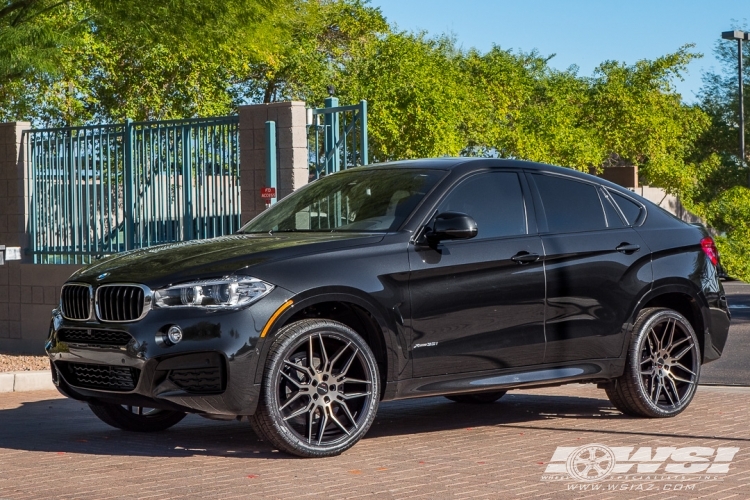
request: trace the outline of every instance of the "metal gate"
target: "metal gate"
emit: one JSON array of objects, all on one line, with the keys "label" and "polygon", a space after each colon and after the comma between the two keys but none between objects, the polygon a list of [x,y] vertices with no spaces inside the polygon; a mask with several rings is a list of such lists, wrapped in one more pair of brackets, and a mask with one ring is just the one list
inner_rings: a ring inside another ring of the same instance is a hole
[{"label": "metal gate", "polygon": [[94,257],[162,243],[218,236],[235,232],[240,227],[240,206],[238,116],[216,118],[144,122],[33,130],[25,132],[25,144],[28,155],[28,205],[31,251],[36,263],[88,263]]},{"label": "metal gate", "polygon": [[322,175],[334,173],[340,170],[368,164],[367,115],[367,103],[364,99],[355,105],[345,106],[339,106],[338,97],[325,98],[324,108],[308,109],[307,125],[308,129],[308,156],[311,175],[316,179]]}]

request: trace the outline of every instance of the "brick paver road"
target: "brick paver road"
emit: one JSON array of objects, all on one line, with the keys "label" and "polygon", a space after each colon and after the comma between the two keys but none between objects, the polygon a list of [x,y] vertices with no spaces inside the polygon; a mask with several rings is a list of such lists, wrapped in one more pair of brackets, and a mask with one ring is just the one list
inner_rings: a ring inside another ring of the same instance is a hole
[{"label": "brick paver road", "polygon": [[[483,406],[460,405],[440,398],[384,403],[369,434],[349,452],[331,459],[296,459],[278,452],[256,438],[246,422],[213,422],[191,415],[171,430],[157,434],[135,434],[114,430],[99,422],[84,405],[50,392],[4,394],[0,396],[0,499],[51,498],[457,498],[750,498],[750,390],[700,387],[693,403],[685,413],[673,419],[653,420],[626,418],[612,408],[602,391],[589,384],[555,388],[512,392],[495,404]],[[612,448],[681,447],[739,448],[726,474],[713,475],[716,480],[680,482],[674,474],[667,481],[650,481],[654,476],[642,475],[629,481],[605,481],[594,483],[541,480],[557,447],[576,447],[594,442]]]}]

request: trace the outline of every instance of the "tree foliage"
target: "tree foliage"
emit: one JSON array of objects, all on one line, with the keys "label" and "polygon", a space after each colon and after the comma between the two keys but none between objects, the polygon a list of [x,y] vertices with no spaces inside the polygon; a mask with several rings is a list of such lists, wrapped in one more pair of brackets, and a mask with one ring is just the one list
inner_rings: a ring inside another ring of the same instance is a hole
[{"label": "tree foliage", "polygon": [[[716,43],[722,71],[705,75],[699,105],[686,105],[671,84],[697,55],[689,45],[656,59],[627,64],[605,60],[591,75],[581,75],[575,66],[559,71],[548,65],[552,56],[493,47],[489,51],[463,50],[452,37],[397,31],[368,0],[163,0],[0,0],[0,120],[30,119],[35,125],[68,125],[110,121],[167,119],[230,114],[242,103],[295,99],[320,107],[332,84],[343,105],[368,100],[370,153],[376,161],[448,155],[494,156],[547,162],[586,171],[599,171],[605,166],[638,165],[643,181],[680,195],[685,204],[723,234],[718,242],[730,273],[749,280],[750,242],[747,172],[736,152],[737,114],[736,45],[722,41]],[[750,82],[750,44],[745,45],[746,81]],[[747,88],[745,108],[750,110],[750,92]]]}]

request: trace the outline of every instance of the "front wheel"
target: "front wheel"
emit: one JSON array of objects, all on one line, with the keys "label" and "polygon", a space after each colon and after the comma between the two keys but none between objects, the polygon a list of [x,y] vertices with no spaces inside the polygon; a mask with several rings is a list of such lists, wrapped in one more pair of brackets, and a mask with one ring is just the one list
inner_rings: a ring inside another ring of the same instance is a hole
[{"label": "front wheel", "polygon": [[364,339],[348,326],[332,320],[305,319],[288,325],[281,329],[270,350],[265,369],[258,408],[250,420],[255,431],[282,451],[304,457],[321,457],[338,455],[352,446],[367,432],[375,416],[379,401],[379,377],[376,359]]},{"label": "front wheel", "polygon": [[184,412],[115,404],[103,403],[94,404],[92,402],[89,406],[93,413],[102,421],[113,427],[128,431],[143,432],[153,432],[165,430],[180,422],[186,415]]},{"label": "front wheel", "polygon": [[673,310],[662,308],[651,308],[643,310],[634,327],[624,374],[605,387],[606,393],[616,408],[629,415],[647,417],[672,417],[684,411],[692,400],[698,383],[701,365],[700,351],[696,335],[692,327],[685,317]]}]

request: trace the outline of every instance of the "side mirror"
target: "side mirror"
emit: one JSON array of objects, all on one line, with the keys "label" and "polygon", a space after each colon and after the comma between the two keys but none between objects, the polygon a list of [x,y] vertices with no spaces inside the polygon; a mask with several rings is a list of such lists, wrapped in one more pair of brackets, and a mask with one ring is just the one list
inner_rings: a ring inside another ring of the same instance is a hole
[{"label": "side mirror", "polygon": [[469,239],[474,237],[478,234],[477,223],[473,218],[466,214],[454,212],[445,212],[436,216],[434,221],[432,230],[426,234],[427,238],[430,243],[436,243],[442,240]]}]

